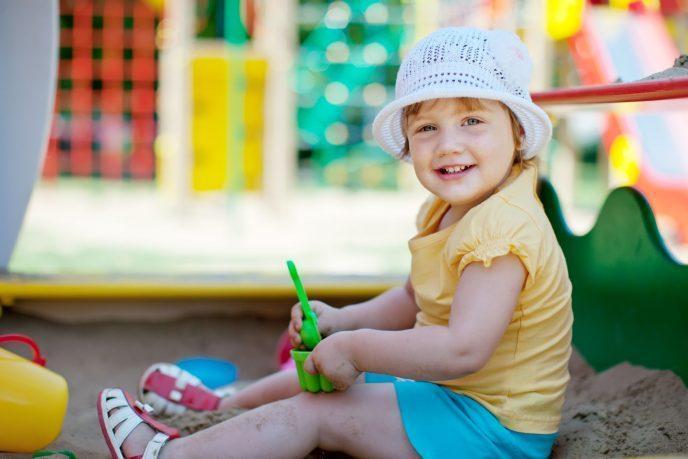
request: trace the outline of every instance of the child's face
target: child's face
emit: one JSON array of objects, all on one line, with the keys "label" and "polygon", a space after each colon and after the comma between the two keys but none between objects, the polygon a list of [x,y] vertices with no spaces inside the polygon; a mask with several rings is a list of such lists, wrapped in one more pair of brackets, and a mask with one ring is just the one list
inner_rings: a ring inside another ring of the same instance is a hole
[{"label": "child's face", "polygon": [[496,101],[480,99],[484,108],[470,111],[455,99],[437,99],[423,103],[418,113],[409,117],[407,129],[409,152],[416,175],[424,187],[453,206],[468,209],[489,197],[507,176],[514,161],[515,147],[509,113]]}]

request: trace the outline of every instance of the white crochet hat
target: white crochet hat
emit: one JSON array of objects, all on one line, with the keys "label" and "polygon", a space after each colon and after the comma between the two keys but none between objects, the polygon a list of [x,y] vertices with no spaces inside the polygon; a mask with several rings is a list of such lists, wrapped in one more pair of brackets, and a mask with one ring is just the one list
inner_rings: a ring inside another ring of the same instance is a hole
[{"label": "white crochet hat", "polygon": [[385,151],[397,158],[402,158],[406,138],[402,130],[403,107],[422,101],[440,98],[467,97],[488,99],[501,101],[511,109],[517,117],[526,133],[522,147],[526,159],[531,158],[549,142],[552,131],[552,125],[546,113],[532,102],[528,89],[531,80],[532,64],[528,51],[516,34],[502,30],[484,30],[472,28],[450,27],[437,30],[417,43],[403,60],[398,71],[395,90],[395,99],[380,111],[373,122],[373,133],[376,140]]}]

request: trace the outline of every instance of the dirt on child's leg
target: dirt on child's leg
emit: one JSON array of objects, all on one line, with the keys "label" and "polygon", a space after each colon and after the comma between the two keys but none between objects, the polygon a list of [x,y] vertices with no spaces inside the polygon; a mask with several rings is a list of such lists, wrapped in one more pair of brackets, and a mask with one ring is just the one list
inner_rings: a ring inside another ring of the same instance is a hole
[{"label": "dirt on child's leg", "polygon": [[346,391],[329,394],[321,394],[308,398],[306,404],[319,413],[319,448],[328,451],[341,451],[355,457],[379,457],[412,458],[418,457],[406,435],[398,405],[394,385],[389,383],[379,383],[377,384],[356,384]]},{"label": "dirt on child's leg", "polygon": [[223,457],[248,458],[252,457],[291,458],[302,458],[316,447],[331,451],[341,451],[356,457],[418,457],[406,436],[396,399],[396,393],[393,384],[356,384],[344,392],[315,394],[303,393],[291,398],[272,403],[250,411],[188,437],[173,441],[162,449],[162,458]]}]

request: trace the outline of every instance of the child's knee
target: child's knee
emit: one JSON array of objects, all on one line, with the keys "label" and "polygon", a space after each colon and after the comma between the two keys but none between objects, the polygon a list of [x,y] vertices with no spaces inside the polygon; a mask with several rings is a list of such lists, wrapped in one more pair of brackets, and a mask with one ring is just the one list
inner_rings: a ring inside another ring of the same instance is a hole
[{"label": "child's knee", "polygon": [[327,394],[318,393],[302,392],[288,400],[292,401],[295,404],[298,410],[303,413],[307,413],[309,415],[313,415],[320,411],[324,401],[323,395]]}]

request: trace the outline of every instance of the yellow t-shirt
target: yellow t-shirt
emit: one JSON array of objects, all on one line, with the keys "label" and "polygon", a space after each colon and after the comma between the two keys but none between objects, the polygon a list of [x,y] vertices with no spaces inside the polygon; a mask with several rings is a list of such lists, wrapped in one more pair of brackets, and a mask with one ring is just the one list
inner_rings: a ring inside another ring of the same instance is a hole
[{"label": "yellow t-shirt", "polygon": [[493,258],[513,253],[519,257],[527,271],[527,278],[510,323],[496,349],[484,367],[475,373],[457,379],[437,382],[456,392],[470,396],[491,411],[506,428],[527,433],[556,433],[560,421],[565,389],[569,380],[568,363],[571,352],[571,333],[573,318],[571,304],[572,289],[563,253],[536,194],[537,172],[535,167],[514,166],[509,177],[492,196],[470,210],[456,223],[438,231],[439,222],[449,208],[449,204],[434,196],[427,200],[419,212],[417,223],[419,233],[408,242],[412,257],[411,280],[419,310],[415,326],[447,325],[454,294],[463,269],[471,262],[480,262],[489,267]]}]

